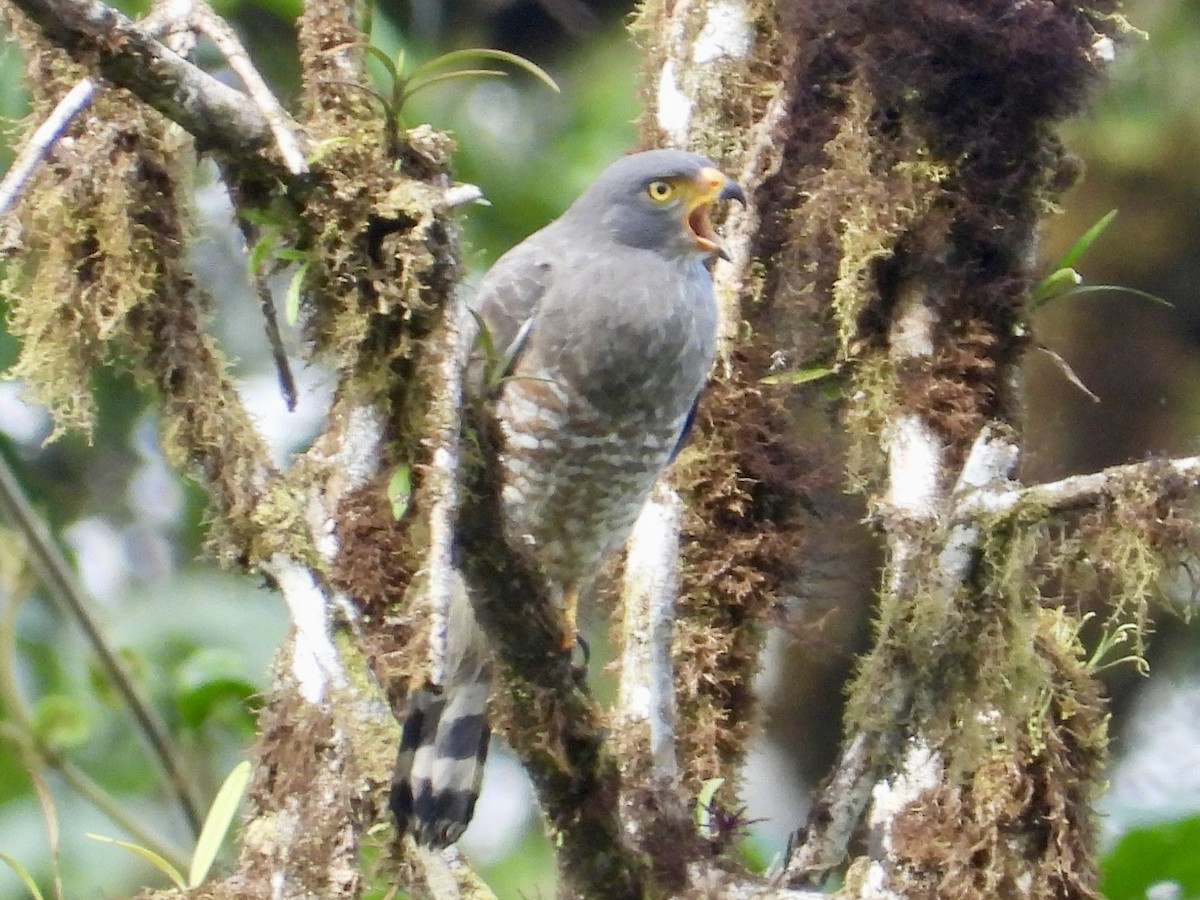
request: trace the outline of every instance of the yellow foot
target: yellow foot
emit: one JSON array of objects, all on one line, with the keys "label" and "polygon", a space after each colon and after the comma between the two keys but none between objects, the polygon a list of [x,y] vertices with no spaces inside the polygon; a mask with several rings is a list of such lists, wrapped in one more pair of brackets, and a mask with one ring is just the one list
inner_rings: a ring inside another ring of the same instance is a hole
[{"label": "yellow foot", "polygon": [[572,585],[566,587],[563,594],[563,608],[565,623],[565,633],[561,649],[572,653],[578,641],[577,615],[578,597],[578,589]]}]

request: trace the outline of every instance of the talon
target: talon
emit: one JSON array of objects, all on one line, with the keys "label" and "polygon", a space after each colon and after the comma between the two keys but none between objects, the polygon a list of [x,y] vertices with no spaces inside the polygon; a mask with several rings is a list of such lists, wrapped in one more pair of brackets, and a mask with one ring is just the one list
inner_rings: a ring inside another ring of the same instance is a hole
[{"label": "talon", "polygon": [[581,652],[582,656],[582,661],[580,667],[582,670],[586,671],[590,664],[590,647],[586,639],[582,635],[576,634],[576,644]]}]

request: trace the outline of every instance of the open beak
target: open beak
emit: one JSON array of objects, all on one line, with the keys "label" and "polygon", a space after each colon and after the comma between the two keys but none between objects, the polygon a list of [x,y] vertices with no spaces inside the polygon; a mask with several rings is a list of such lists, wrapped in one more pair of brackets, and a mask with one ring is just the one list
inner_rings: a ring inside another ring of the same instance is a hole
[{"label": "open beak", "polygon": [[735,181],[714,168],[706,167],[695,178],[695,195],[687,209],[685,227],[691,232],[695,241],[705,252],[715,254],[728,261],[730,257],[729,251],[714,230],[709,215],[713,203],[724,200],[735,200],[745,207],[746,198],[741,186]]}]

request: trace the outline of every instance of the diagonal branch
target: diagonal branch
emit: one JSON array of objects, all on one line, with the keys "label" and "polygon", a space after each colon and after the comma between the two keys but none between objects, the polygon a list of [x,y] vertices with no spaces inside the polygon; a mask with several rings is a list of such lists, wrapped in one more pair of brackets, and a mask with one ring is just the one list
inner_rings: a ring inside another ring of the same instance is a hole
[{"label": "diagonal branch", "polygon": [[251,60],[232,27],[205,3],[198,3],[192,17],[195,27],[213,42],[243,83],[249,96],[253,101],[266,121],[274,137],[277,149],[288,168],[295,175],[303,175],[309,170],[294,129],[294,125]]},{"label": "diagonal branch", "polygon": [[619,813],[619,772],[616,759],[605,743],[603,718],[594,699],[563,649],[563,622],[535,571],[508,547],[502,530],[497,455],[487,451],[492,429],[483,410],[467,408],[463,415],[484,447],[482,453],[463,461],[458,527],[459,561],[468,586],[486,585],[486,590],[472,590],[476,615],[499,660],[499,670],[512,711],[507,736],[530,773],[558,849],[559,865],[566,892],[577,897],[628,900],[645,896],[645,864],[625,843]]},{"label": "diagonal branch", "polygon": [[1032,506],[1053,514],[1090,508],[1112,499],[1131,483],[1144,485],[1166,499],[1200,493],[1200,455],[1169,459],[1161,459],[1115,466],[1093,473],[1071,476],[1057,481],[1003,490],[981,490],[964,496],[956,506],[957,517],[1004,514],[1010,513],[1022,506]]},{"label": "diagonal branch", "polygon": [[[264,151],[272,142],[271,130],[263,116],[247,95],[225,85],[176,54],[127,17],[99,0],[12,0],[52,41],[79,61],[93,65],[105,78],[126,89],[193,135],[202,149],[210,149],[243,159],[256,158],[267,163]],[[277,165],[280,177],[287,178],[287,168]]]}]

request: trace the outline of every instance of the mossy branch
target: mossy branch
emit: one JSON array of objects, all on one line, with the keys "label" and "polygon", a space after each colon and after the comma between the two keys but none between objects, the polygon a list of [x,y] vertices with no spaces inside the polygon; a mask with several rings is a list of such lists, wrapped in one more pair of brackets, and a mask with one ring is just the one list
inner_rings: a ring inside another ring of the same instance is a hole
[{"label": "mossy branch", "polygon": [[501,518],[499,456],[488,449],[498,446],[495,419],[479,405],[465,410],[465,421],[482,447],[462,461],[461,494],[457,531],[460,568],[472,592],[476,615],[494,650],[507,701],[506,735],[533,778],[541,805],[556,842],[561,876],[572,896],[632,900],[646,896],[647,863],[626,844],[619,814],[619,771],[617,761],[606,743],[603,716],[564,645],[564,621],[549,595],[545,582],[506,542]]}]

